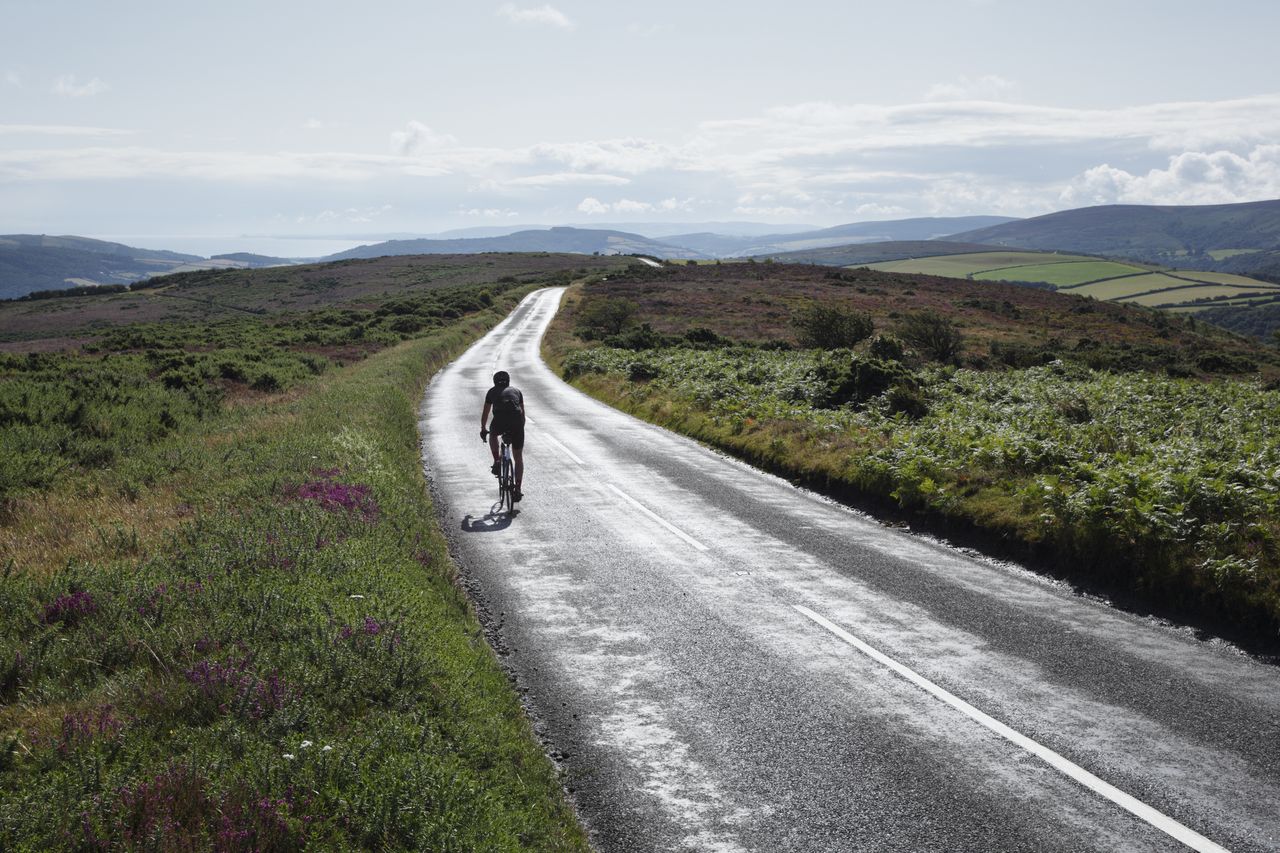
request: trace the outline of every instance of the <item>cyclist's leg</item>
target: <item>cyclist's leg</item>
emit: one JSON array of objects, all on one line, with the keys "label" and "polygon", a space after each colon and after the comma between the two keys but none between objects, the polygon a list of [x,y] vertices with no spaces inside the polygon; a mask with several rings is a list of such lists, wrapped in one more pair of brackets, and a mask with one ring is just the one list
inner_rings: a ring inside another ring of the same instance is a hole
[{"label": "cyclist's leg", "polygon": [[499,462],[499,434],[491,430],[490,429],[489,438],[489,443],[494,463]]},{"label": "cyclist's leg", "polygon": [[517,446],[513,445],[512,451],[514,462],[514,478],[517,491],[521,491],[523,471],[522,446]]}]

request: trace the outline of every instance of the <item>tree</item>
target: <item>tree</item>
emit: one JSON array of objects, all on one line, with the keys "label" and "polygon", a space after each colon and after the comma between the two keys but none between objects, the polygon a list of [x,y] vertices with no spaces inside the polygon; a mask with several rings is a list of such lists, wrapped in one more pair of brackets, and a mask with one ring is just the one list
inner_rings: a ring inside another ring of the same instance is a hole
[{"label": "tree", "polygon": [[864,313],[816,303],[811,303],[793,313],[791,321],[797,332],[802,347],[827,349],[850,348],[871,335],[875,327],[870,316]]},{"label": "tree", "polygon": [[957,361],[963,347],[963,336],[952,319],[931,311],[908,315],[904,320],[900,332],[901,338],[935,360],[948,363]]}]

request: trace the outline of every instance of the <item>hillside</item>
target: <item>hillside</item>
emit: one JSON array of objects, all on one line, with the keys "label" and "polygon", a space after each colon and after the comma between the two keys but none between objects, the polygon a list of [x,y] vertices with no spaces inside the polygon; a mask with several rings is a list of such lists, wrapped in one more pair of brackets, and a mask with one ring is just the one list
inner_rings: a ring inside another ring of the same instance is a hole
[{"label": "hillside", "polygon": [[1186,266],[1193,258],[1201,268],[1215,269],[1221,261],[1259,251],[1280,249],[1280,200],[1235,204],[1195,206],[1112,205],[1074,209],[954,234],[951,239],[1029,249],[1068,251],[1155,261]]},{"label": "hillside", "polygon": [[1280,449],[1280,352],[1185,316],[1008,284],[813,266],[745,263],[630,271],[572,292],[545,345],[564,377],[603,401],[864,508],[1045,569],[1107,595],[1133,601],[1143,610],[1208,623],[1242,638],[1271,645],[1280,626],[1280,502],[1274,482]]},{"label": "hillside", "polygon": [[253,316],[267,317],[337,306],[362,307],[397,296],[414,296],[444,287],[492,283],[521,283],[545,276],[566,276],[577,270],[616,270],[635,262],[625,258],[542,254],[538,255],[483,255],[394,257],[247,270],[203,271],[177,274],[139,284],[130,292],[80,295],[56,299],[0,303],[0,349],[31,349],[42,338],[79,337],[105,328],[144,322],[204,322]]},{"label": "hillside", "polygon": [[962,243],[943,240],[914,240],[850,244],[788,252],[768,253],[754,257],[760,260],[770,259],[778,262],[838,266],[860,266],[891,261],[924,258],[944,255],[992,251],[998,247],[969,243]]},{"label": "hillside", "polygon": [[922,218],[852,223],[816,230],[780,233],[750,237],[734,236],[716,233],[683,234],[664,237],[664,242],[684,247],[715,257],[773,256],[782,253],[803,251],[849,244],[896,241],[925,241],[946,237],[957,232],[1011,222],[1011,218],[994,216],[971,216],[967,217]]},{"label": "hillside", "polygon": [[555,252],[610,255],[625,254],[645,254],[668,258],[692,259],[703,256],[697,252],[651,240],[636,234],[614,231],[560,227],[544,230],[527,230],[501,236],[438,240],[427,239],[395,240],[355,248],[326,257],[324,261],[415,254],[462,254],[508,252]]},{"label": "hillside", "polygon": [[117,243],[72,236],[54,237],[42,235],[2,235],[0,239],[0,299],[16,298],[35,291],[60,289],[85,284],[125,284],[203,261],[202,257],[172,252],[141,249]]}]

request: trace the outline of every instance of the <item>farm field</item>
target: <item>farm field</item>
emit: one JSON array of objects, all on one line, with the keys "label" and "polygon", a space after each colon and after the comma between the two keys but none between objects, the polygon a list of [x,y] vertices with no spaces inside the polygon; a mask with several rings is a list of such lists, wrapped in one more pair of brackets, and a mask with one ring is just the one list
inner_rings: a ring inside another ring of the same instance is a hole
[{"label": "farm field", "polygon": [[[1108,260],[1093,257],[1026,251],[978,252],[919,258],[874,264],[869,268],[889,272],[945,276],[985,281],[1007,281],[1039,284],[1099,300],[1130,300],[1140,304],[1163,307],[1187,306],[1190,311],[1208,307],[1195,301],[1242,295],[1245,288],[1255,288],[1258,295],[1280,294],[1280,286],[1237,274],[1178,269],[1162,269],[1156,266]],[[1155,296],[1138,296],[1148,291],[1185,287]],[[1196,282],[1203,282],[1210,287],[1195,287]]]},{"label": "farm field", "polygon": [[891,272],[961,277],[966,277],[982,272],[1034,264],[1043,265],[1054,263],[1093,262],[1099,259],[1076,255],[1058,255],[1044,252],[1000,251],[956,254],[885,262],[870,265],[870,269]]},{"label": "farm field", "polygon": [[[1218,299],[1226,297],[1259,296],[1264,292],[1257,288],[1242,288],[1237,286],[1213,284],[1197,285],[1191,284],[1176,290],[1142,294],[1118,300],[1128,304],[1137,304],[1149,306],[1182,305],[1204,299]],[[1280,295],[1280,287],[1271,289],[1276,295]]]},{"label": "farm field", "polygon": [[1010,280],[1040,282],[1062,287],[1067,287],[1101,280],[1127,276],[1143,275],[1147,270],[1132,265],[1106,261],[1081,261],[1059,262],[1032,264],[980,272],[972,274],[973,280]]}]

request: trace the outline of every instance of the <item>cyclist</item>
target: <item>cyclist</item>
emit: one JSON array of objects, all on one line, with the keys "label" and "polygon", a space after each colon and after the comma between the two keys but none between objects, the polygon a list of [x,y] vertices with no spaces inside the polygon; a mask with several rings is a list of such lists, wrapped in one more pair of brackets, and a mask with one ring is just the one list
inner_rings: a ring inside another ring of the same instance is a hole
[{"label": "cyclist", "polygon": [[[521,489],[523,470],[522,452],[524,444],[525,408],[522,392],[510,386],[510,377],[506,371],[498,371],[493,376],[493,386],[486,394],[481,417],[481,441],[487,438],[493,459],[491,471],[496,476],[500,470],[498,437],[505,435],[512,447],[514,466],[515,489],[511,500],[516,503],[522,499]],[[493,415],[492,423],[488,424],[491,411]]]}]

